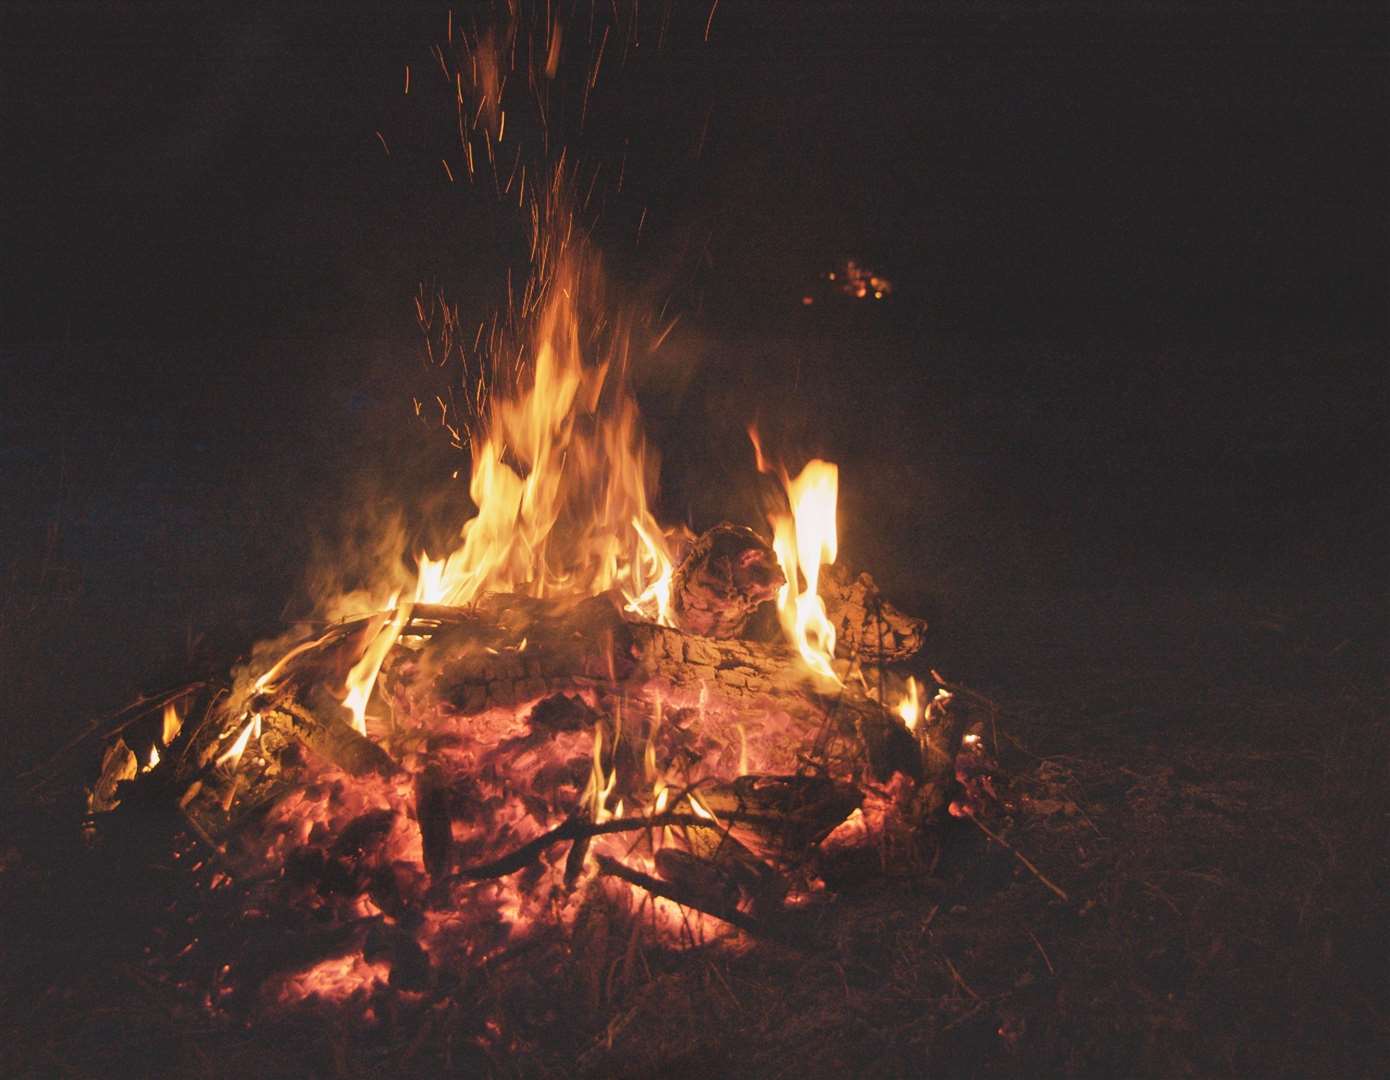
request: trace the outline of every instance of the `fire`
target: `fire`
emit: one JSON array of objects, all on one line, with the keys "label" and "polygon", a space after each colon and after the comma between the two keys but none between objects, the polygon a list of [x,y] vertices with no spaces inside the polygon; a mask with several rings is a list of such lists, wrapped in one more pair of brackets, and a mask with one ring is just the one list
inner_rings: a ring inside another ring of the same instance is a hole
[{"label": "fire", "polygon": [[[519,344],[496,342],[491,367],[513,385],[494,384],[482,415],[469,422],[472,459],[469,494],[478,511],[460,531],[457,545],[440,563],[422,559],[417,596],[432,603],[468,604],[487,592],[508,592],[536,596],[586,596],[617,588],[635,614],[671,625],[670,586],[673,563],[667,539],[648,506],[657,464],[642,434],[639,411],[627,383],[630,333],[605,309],[600,268],[579,237],[570,203],[569,174],[562,168],[533,208],[533,274],[519,313],[532,328]],[[597,341],[592,327],[611,320],[618,325]],[[522,359],[514,368],[504,367],[514,353]]]},{"label": "fire", "polygon": [[[658,460],[646,442],[629,374],[638,318],[611,303],[580,213],[582,178],[560,152],[545,183],[521,169],[516,199],[531,215],[531,272],[485,341],[481,329],[473,347],[483,375],[468,380],[465,406],[439,399],[441,425],[468,455],[470,513],[445,551],[423,552],[391,533],[360,592],[319,595],[319,616],[351,618],[267,656],[207,715],[203,770],[183,798],[227,821],[238,799],[267,809],[236,821],[239,847],[262,864],[257,897],[295,906],[311,892],[315,915],[347,925],[380,920],[441,971],[474,961],[551,919],[571,923],[597,888],[630,890],[672,934],[691,936],[707,917],[743,930],[811,884],[800,868],[772,870],[787,835],[801,836],[807,815],[836,845],[858,843],[880,830],[887,802],[858,804],[861,763],[849,750],[826,751],[811,777],[802,750],[825,732],[824,699],[802,693],[806,677],[822,692],[843,686],[835,667],[836,631],[820,593],[821,571],[838,558],[838,466],[813,458],[795,475],[766,461],[753,429],[758,471],[777,476],[785,499],[768,515],[775,558],[785,579],[775,599],[779,622],[795,653],[750,635],[748,653],[796,670],[793,682],[721,661],[721,635],[670,634],[669,664],[622,673],[638,656],[635,621],[672,627],[677,530],[663,530],[653,511]],[[509,147],[528,130],[506,89],[513,29],[473,39],[475,98],[464,136],[470,175],[475,141],[491,163],[514,111]],[[282,982],[280,1000],[340,1000],[389,983],[408,962],[366,949],[316,960]],[[572,614],[576,604],[538,605],[533,600],[579,601],[604,593],[621,599],[624,652],[611,625],[572,670],[547,668],[587,633],[564,624],[565,641],[531,609]],[[893,711],[913,730],[923,718],[923,686],[911,679]],[[315,716],[326,695],[307,696],[292,716],[275,697],[317,688],[342,705],[343,717]],[[146,769],[155,769],[182,725],[172,702]],[[355,767],[363,739],[339,741],[344,717],[386,764]],[[544,72],[554,78],[562,37],[559,18],[548,27]],[[435,652],[419,638],[429,624],[458,632]],[[135,774],[134,755],[110,761],[115,780]],[[766,600],[776,579],[759,540],[767,587],[750,604]],[[442,693],[455,664],[462,672],[458,699]],[[489,595],[519,617],[493,623]],[[392,722],[367,724],[374,701]]]},{"label": "fire", "polygon": [[921,693],[921,685],[916,678],[909,677],[905,694],[896,707],[897,714],[903,720],[909,731],[914,731],[922,716]]},{"label": "fire", "polygon": [[786,580],[777,597],[779,618],[788,637],[813,675],[828,686],[840,686],[842,681],[832,668],[835,645],[835,632],[818,591],[820,566],[834,563],[837,556],[837,532],[838,466],[813,458],[794,479],[789,477],[783,466],[771,467],[764,457],[756,429],[749,429],[760,471],[778,474],[785,490],[791,512],[775,511],[768,515],[774,534],[772,546]]},{"label": "fire", "polygon": [[353,726],[359,734],[367,734],[365,712],[382,665],[409,618],[412,605],[407,603],[396,606],[397,597],[393,596],[390,605],[396,609],[391,618],[371,639],[369,646],[347,676],[343,703],[351,713]]},{"label": "fire", "polygon": [[182,721],[178,710],[177,699],[172,699],[164,705],[161,720],[161,733],[160,744],[167,748],[171,745],[181,729]]}]

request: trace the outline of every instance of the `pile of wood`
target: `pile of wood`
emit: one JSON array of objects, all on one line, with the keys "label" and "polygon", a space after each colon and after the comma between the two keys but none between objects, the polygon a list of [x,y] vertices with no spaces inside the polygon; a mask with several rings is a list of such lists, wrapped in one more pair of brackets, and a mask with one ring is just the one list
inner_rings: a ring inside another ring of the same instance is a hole
[{"label": "pile of wood", "polygon": [[[150,699],[115,723],[92,799],[93,817],[105,826],[152,807],[177,813],[224,870],[249,882],[309,875],[316,904],[380,890],[383,870],[365,851],[395,829],[416,829],[422,861],[417,880],[393,879],[391,903],[402,909],[464,903],[470,883],[509,880],[519,889],[536,886],[549,871],[571,889],[589,872],[713,916],[750,933],[776,933],[788,891],[830,878],[826,863],[858,813],[860,834],[881,857],[889,832],[900,853],[929,850],[951,797],[962,736],[972,720],[965,703],[939,693],[911,730],[882,700],[884,686],[898,683],[923,644],[926,626],[885,603],[870,577],[828,574],[821,592],[838,635],[836,690],[818,689],[781,637],[769,602],[783,582],[771,550],[750,530],[722,524],[693,543],[673,580],[677,627],[636,621],[610,595],[560,602],[507,594],[490,595],[466,608],[416,605],[383,670],[373,711],[387,719],[360,735],[333,696],[381,616],[345,623],[306,641],[269,693],[247,694],[209,680]],[[279,806],[323,794],[325,771],[380,791],[407,792],[407,806],[362,812],[328,836],[306,828],[299,855],[270,868],[257,860]],[[188,717],[175,738],[141,735],[170,700]],[[604,841],[617,836],[648,837],[645,860],[626,860]],[[253,716],[259,718],[242,754],[231,760],[227,747]],[[670,780],[667,794],[653,798],[653,770]],[[512,829],[519,812],[534,822],[526,839]],[[678,841],[660,845],[650,839],[657,831]],[[142,768],[152,743],[159,764]]]}]

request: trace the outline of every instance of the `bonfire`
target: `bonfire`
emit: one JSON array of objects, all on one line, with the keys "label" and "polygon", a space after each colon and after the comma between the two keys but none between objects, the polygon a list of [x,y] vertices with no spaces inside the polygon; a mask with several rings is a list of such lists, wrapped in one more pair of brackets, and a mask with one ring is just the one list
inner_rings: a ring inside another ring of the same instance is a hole
[{"label": "bonfire", "polygon": [[[170,823],[167,845],[189,874],[190,894],[176,902],[159,955],[171,979],[214,1009],[239,1011],[327,1002],[369,1017],[409,1003],[428,1009],[458,994],[471,973],[527,950],[579,950],[597,926],[623,919],[636,939],[683,945],[797,938],[797,920],[849,876],[920,866],[940,857],[941,822],[970,809],[964,788],[981,754],[971,699],[925,665],[926,622],[895,609],[867,574],[854,574],[837,560],[838,468],[819,458],[788,465],[750,429],[749,482],[764,485],[765,520],[717,524],[697,535],[653,516],[657,456],[645,440],[630,378],[633,356],[661,344],[641,337],[646,322],[610,300],[580,212],[588,179],[562,152],[512,172],[503,193],[530,211],[531,273],[508,314],[470,338],[447,303],[419,308],[434,358],[464,372],[438,421],[468,457],[471,515],[446,551],[397,551],[353,594],[319,597],[321,618],[257,646],[223,677],[196,680],[142,700],[112,720],[85,819],[97,842],[131,824]],[[454,32],[439,59],[456,90],[463,165],[471,176],[485,155],[494,180],[512,101],[507,80],[543,88],[556,73],[562,35],[558,20],[528,36],[514,21],[487,33]],[[888,283],[864,277],[877,296]]]}]

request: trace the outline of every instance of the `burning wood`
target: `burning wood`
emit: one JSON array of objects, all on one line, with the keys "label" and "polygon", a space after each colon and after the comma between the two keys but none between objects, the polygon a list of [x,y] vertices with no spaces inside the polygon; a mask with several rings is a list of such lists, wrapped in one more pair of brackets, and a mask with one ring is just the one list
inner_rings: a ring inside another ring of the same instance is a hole
[{"label": "burning wood", "polygon": [[[571,921],[594,876],[659,904],[674,904],[750,934],[776,934],[792,899],[822,890],[820,863],[850,847],[875,848],[877,830],[918,831],[945,816],[967,714],[944,693],[910,718],[870,696],[879,679],[854,678],[850,661],[835,661],[841,687],[826,695],[787,643],[708,637],[637,619],[611,594],[573,602],[490,593],[469,607],[412,606],[388,652],[369,716],[385,710],[362,736],[317,693],[305,673],[341,670],[364,641],[359,627],[317,636],[277,669],[277,690],[250,693],[239,708],[211,693],[203,717],[186,725],[185,744],[146,773],[131,773],[129,752],[109,751],[98,787],[111,805],[141,786],[179,795],[196,834],[215,846],[267,911],[311,905],[338,930],[324,939],[333,957],[361,956],[357,977],[415,984],[448,957],[486,954],[488,941],[523,940],[540,924]],[[396,926],[388,948],[364,920],[381,918]],[[242,977],[265,981],[285,968],[244,968]],[[745,552],[767,550],[724,527]]]},{"label": "burning wood", "polygon": [[695,541],[676,570],[673,581],[675,614],[678,626],[694,634],[721,639],[741,637],[750,618],[765,602],[773,599],[786,580],[770,546],[750,529],[725,523],[708,531]]}]

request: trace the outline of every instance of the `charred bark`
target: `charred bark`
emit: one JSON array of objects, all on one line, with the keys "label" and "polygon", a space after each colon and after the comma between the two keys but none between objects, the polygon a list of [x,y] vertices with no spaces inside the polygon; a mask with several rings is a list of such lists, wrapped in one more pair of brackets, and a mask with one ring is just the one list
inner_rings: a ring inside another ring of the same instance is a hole
[{"label": "charred bark", "polygon": [[819,593],[825,604],[828,616],[836,631],[836,655],[875,664],[900,663],[916,655],[924,644],[927,627],[926,620],[905,614],[885,600],[873,578],[865,572],[853,577],[844,567],[832,566],[824,569],[819,585]]},{"label": "charred bark", "polygon": [[465,716],[496,707],[515,707],[553,695],[588,690],[600,695],[628,694],[653,681],[694,694],[702,692],[732,710],[777,710],[792,718],[801,728],[850,745],[874,779],[885,780],[898,770],[915,779],[921,777],[921,759],[915,741],[899,719],[851,682],[827,695],[810,685],[794,652],[781,644],[706,638],[674,628],[626,621],[613,601],[600,597],[575,605],[555,608],[529,598],[496,596],[479,606],[476,622],[439,634],[421,654],[408,656],[385,673],[393,695],[410,697],[427,681],[427,690]]},{"label": "charred bark", "polygon": [[696,539],[673,574],[672,603],[678,625],[685,631],[705,637],[724,639],[741,637],[753,614],[761,605],[773,599],[785,580],[772,548],[756,533],[744,527],[722,522]]}]

